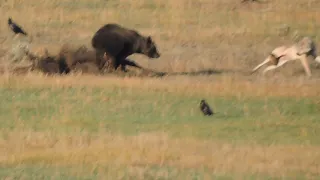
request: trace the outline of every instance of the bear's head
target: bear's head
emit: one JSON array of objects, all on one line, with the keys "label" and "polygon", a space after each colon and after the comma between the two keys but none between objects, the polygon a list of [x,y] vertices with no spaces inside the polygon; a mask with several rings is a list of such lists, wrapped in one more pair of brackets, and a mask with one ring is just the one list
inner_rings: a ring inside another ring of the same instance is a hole
[{"label": "bear's head", "polygon": [[143,54],[147,55],[150,58],[159,58],[160,56],[160,54],[156,46],[156,44],[155,44],[150,36],[149,36],[145,38],[143,42],[142,49]]}]

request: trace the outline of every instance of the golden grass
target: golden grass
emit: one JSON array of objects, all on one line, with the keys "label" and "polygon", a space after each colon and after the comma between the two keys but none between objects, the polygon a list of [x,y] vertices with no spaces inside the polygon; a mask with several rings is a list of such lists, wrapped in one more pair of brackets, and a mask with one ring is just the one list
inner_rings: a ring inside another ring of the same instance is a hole
[{"label": "golden grass", "polygon": [[208,77],[204,76],[198,77],[191,77],[171,76],[160,78],[156,78],[122,77],[116,77],[111,75],[107,76],[79,75],[70,75],[62,77],[52,76],[41,76],[40,74],[30,73],[25,76],[13,75],[9,74],[5,76],[0,77],[0,84],[2,87],[19,88],[32,88],[36,87],[41,88],[45,87],[50,88],[77,87],[96,87],[111,88],[115,86],[149,91],[156,90],[166,91],[174,93],[187,94],[200,94],[204,96],[225,96],[250,97],[294,97],[298,98],[309,97],[315,97],[315,100],[319,100],[320,88],[316,80],[308,80],[304,78],[296,79],[290,79],[286,81],[282,79],[270,81],[261,81],[261,79],[253,79],[250,81],[241,77],[235,77],[231,75],[226,75],[214,77]]},{"label": "golden grass", "polygon": [[169,138],[165,133],[146,133],[129,137],[101,132],[97,134],[75,133],[71,135],[55,134],[51,132],[13,131],[5,132],[5,138],[2,137],[0,141],[0,150],[1,154],[0,163],[4,165],[33,164],[38,164],[57,165],[61,166],[85,164],[90,165],[140,166],[145,167],[154,165],[163,166],[172,166],[180,169],[185,168],[191,168],[196,169],[203,168],[207,168],[217,173],[224,173],[228,172],[239,173],[260,173],[278,176],[299,172],[301,173],[320,174],[320,148],[316,146],[282,145],[261,146],[257,145],[234,145],[221,142],[203,141],[188,138],[180,139],[175,139]]},{"label": "golden grass", "polygon": [[[281,1],[271,1],[266,4],[242,5],[239,0],[224,1],[220,0],[213,1],[207,0],[196,1],[191,0],[161,1],[136,0],[136,1],[127,0],[103,2],[96,0],[89,2],[84,0],[72,1],[57,0],[53,1],[45,0],[40,3],[33,1],[8,0],[0,6],[3,14],[0,18],[1,22],[6,22],[9,15],[26,29],[33,37],[33,46],[45,46],[51,52],[56,51],[63,43],[70,42],[89,45],[93,33],[104,24],[114,22],[119,23],[127,27],[136,29],[143,34],[151,35],[158,44],[162,57],[158,60],[148,63],[146,59],[137,57],[138,61],[153,68],[161,70],[186,71],[202,69],[201,62],[208,68],[228,68],[248,70],[261,61],[268,52],[276,45],[292,42],[293,38],[296,32],[300,35],[317,35],[318,13],[315,8],[320,7],[319,3],[312,1],[285,0]],[[6,49],[10,47],[11,39],[10,33],[7,26],[0,26],[0,32],[4,40],[2,48]],[[288,37],[279,37],[277,28],[284,24],[288,24],[291,28]],[[170,65],[173,60],[177,61],[171,69]]]},{"label": "golden grass", "polygon": [[[210,70],[226,70],[220,74],[191,76],[187,75],[171,76],[159,78],[117,77],[111,75],[103,76],[75,75],[59,77],[47,77],[33,73],[22,76],[6,73],[0,77],[0,87],[5,88],[17,88],[24,89],[33,88],[96,87],[111,88],[115,86],[135,89],[143,91],[166,91],[179,94],[198,94],[204,96],[235,96],[239,98],[254,97],[287,97],[302,98],[311,97],[320,104],[319,68],[312,67],[313,78],[306,79],[300,62],[291,63],[265,78],[257,75],[249,75],[248,72],[256,65],[262,61],[275,46],[285,43],[292,43],[296,36],[313,35],[316,41],[320,39],[317,35],[320,21],[319,16],[320,2],[308,0],[288,0],[270,1],[266,4],[252,4],[242,5],[239,0],[120,0],[116,1],[84,0],[70,1],[58,0],[27,1],[19,0],[8,0],[0,4],[1,17],[0,38],[0,60],[4,62],[8,61],[6,56],[14,42],[12,34],[5,24],[9,15],[32,36],[31,51],[47,47],[50,54],[57,54],[62,44],[69,43],[91,47],[90,42],[93,33],[104,24],[115,22],[137,30],[143,34],[152,36],[162,55],[158,60],[151,60],[139,55],[133,55],[133,59],[143,66],[160,71],[179,72]],[[23,130],[24,124],[16,123],[16,130],[6,130],[0,140],[0,164],[5,166],[12,165],[41,163],[58,166],[87,164],[96,165],[124,165],[136,171],[138,166],[147,167],[153,165],[197,169],[203,167],[215,172],[226,173],[265,173],[284,178],[296,172],[308,173],[311,177],[320,176],[320,150],[319,146],[279,145],[264,146],[260,145],[238,145],[221,142],[203,141],[187,138],[173,139],[162,133],[150,133],[129,137],[101,132],[95,134],[77,133],[70,135],[42,131],[38,132]],[[278,27],[286,24],[291,28],[288,36],[279,36]],[[68,121],[61,117],[61,122],[67,125]],[[69,108],[66,103],[61,109]]]}]

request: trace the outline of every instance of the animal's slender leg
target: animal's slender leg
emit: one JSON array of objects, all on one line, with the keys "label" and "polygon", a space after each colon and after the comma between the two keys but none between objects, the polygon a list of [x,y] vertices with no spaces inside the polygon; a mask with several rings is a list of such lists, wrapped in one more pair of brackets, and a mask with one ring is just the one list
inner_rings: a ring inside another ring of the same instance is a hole
[{"label": "animal's slender leg", "polygon": [[112,66],[114,69],[114,71],[117,71],[119,67],[120,65],[121,67],[121,62],[119,62],[119,58],[115,59],[115,60],[112,65]]},{"label": "animal's slender leg", "polygon": [[121,69],[121,71],[126,72],[127,72],[126,68],[126,64],[125,60],[123,60],[120,65]]},{"label": "animal's slender leg", "polygon": [[133,61],[128,59],[125,59],[124,62],[124,64],[130,66],[135,67],[141,69],[142,69],[142,67]]},{"label": "animal's slender leg", "polygon": [[280,60],[282,59],[280,59],[278,64],[276,65],[271,65],[266,68],[263,72],[264,75],[267,71],[273,70],[282,66],[290,60],[286,59]]},{"label": "animal's slender leg", "polygon": [[252,71],[252,73],[259,69],[260,68],[264,65],[268,63],[268,61],[269,63],[271,59],[270,54],[263,62],[255,67]]},{"label": "animal's slender leg", "polygon": [[307,76],[310,77],[311,76],[311,72],[310,67],[308,63],[306,54],[305,54],[301,56],[300,59],[303,67]]},{"label": "animal's slender leg", "polygon": [[128,72],[126,70],[126,59],[123,57],[119,57],[117,60],[115,68],[116,71],[120,65],[120,71],[124,72]]},{"label": "animal's slender leg", "polygon": [[277,65],[271,65],[266,68],[265,69],[263,72],[263,75],[265,75],[267,71],[269,71],[277,68]]}]

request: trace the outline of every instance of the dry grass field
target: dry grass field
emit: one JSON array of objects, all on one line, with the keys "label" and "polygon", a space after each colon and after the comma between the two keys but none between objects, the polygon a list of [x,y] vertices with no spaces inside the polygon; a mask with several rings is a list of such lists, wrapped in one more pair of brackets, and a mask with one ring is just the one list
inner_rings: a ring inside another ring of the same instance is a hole
[{"label": "dry grass field", "polygon": [[[4,72],[0,77],[0,179],[204,179],[320,179],[320,67],[310,60],[313,77],[307,79],[300,62],[291,62],[263,77],[260,72],[250,75],[251,69],[263,60],[275,46],[292,43],[304,35],[310,35],[320,47],[320,0],[268,0],[264,3],[249,3],[241,4],[239,0],[57,0],[0,0],[0,62],[5,65],[11,60],[7,54],[18,44],[25,41],[25,37],[15,37],[6,24],[9,16],[32,36],[31,48],[34,52],[42,48],[48,48],[50,54],[56,54],[63,43],[69,43],[91,47],[90,42],[95,31],[106,23],[118,23],[126,27],[135,29],[145,35],[151,35],[156,43],[161,54],[159,59],[151,60],[139,54],[129,57],[145,68],[170,73],[160,78],[107,75],[103,76],[85,75],[47,76],[37,73],[18,75]],[[201,98],[205,98],[217,113],[211,117],[204,117],[198,109]]]}]

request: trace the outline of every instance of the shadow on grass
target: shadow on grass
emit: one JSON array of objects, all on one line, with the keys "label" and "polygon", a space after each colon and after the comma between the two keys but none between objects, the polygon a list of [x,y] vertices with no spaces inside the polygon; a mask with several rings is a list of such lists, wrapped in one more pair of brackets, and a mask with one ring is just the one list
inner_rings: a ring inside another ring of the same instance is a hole
[{"label": "shadow on grass", "polygon": [[188,75],[192,76],[201,75],[210,75],[221,74],[225,71],[222,70],[212,69],[207,69],[198,71],[184,72],[178,72],[168,73],[168,75]]},{"label": "shadow on grass", "polygon": [[231,74],[235,73],[243,75],[252,75],[249,72],[241,70],[223,69],[215,69],[211,68],[213,69],[206,69],[197,71],[183,72],[160,72],[152,71],[155,73],[160,76],[177,76],[181,75],[186,76],[201,76],[205,75],[207,76],[214,75]]},{"label": "shadow on grass", "polygon": [[167,72],[157,71],[145,68],[139,65],[132,60],[127,58],[126,60],[125,58],[125,66],[129,66],[137,68],[142,70],[148,73],[149,74],[154,74],[151,76],[155,77],[174,76],[184,75],[185,76],[190,76],[213,75],[217,75],[226,74],[231,73],[229,74],[235,73],[249,76],[252,74],[251,71],[245,70],[226,69],[217,69],[213,68],[205,69],[197,71],[183,72]]},{"label": "shadow on grass", "polygon": [[[132,60],[126,57],[125,62],[125,66],[130,66],[139,69],[143,71],[144,72],[137,76],[141,76],[156,77],[173,76],[177,76],[181,75],[186,76],[199,76],[208,75],[206,76],[214,75],[218,75],[230,73],[239,73],[244,75],[248,74],[249,75],[250,73],[238,70],[230,69],[217,69],[213,68],[196,71],[184,72],[166,72],[158,71],[146,68],[143,67],[138,64]],[[30,70],[30,66],[27,66],[23,67],[19,67],[11,68],[13,73],[18,74],[27,74]],[[0,67],[0,74],[2,74],[6,72],[5,67]],[[126,75],[130,75],[130,73],[125,73],[125,74],[122,75],[128,74]]]},{"label": "shadow on grass", "polygon": [[136,63],[132,60],[127,58],[126,60],[125,58],[125,65],[128,66],[134,67],[142,70],[152,74],[157,77],[169,76],[180,75],[187,75],[191,76],[204,75],[209,75],[220,74],[231,70],[226,70],[208,69],[198,71],[188,72],[165,72],[157,71],[141,67],[141,66]]}]

